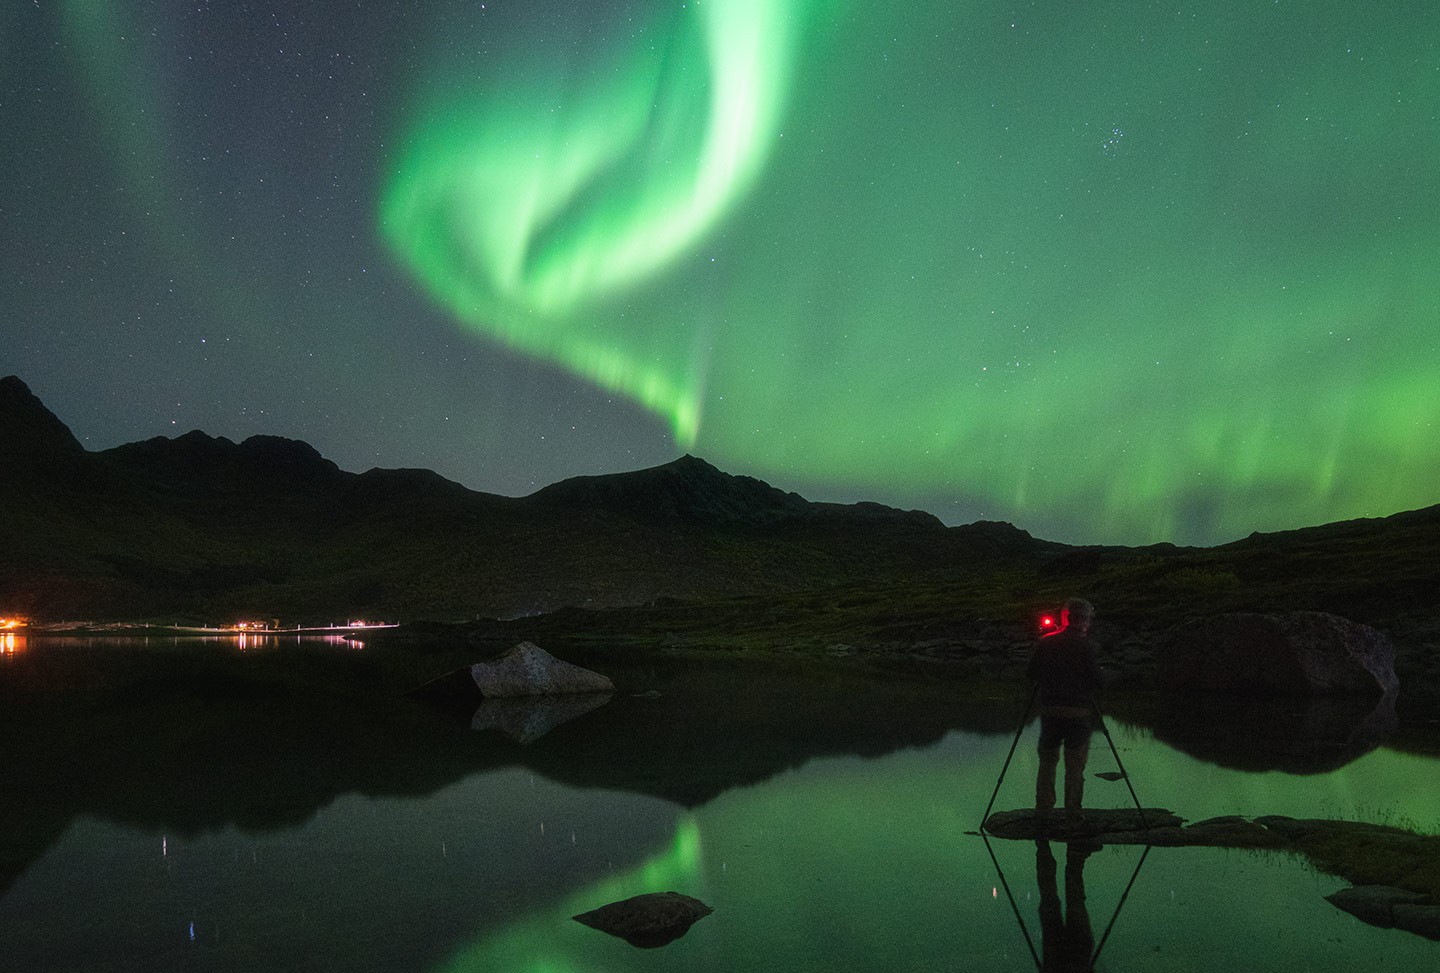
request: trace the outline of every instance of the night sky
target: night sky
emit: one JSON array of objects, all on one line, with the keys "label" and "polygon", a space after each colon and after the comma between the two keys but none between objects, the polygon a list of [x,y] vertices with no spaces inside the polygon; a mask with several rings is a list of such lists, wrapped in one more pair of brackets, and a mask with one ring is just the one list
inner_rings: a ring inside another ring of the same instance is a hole
[{"label": "night sky", "polygon": [[420,465],[480,490],[520,495],[564,477],[650,467],[688,452],[820,500],[870,500],[931,510],[950,523],[999,518],[1064,542],[1211,542],[1440,502],[1440,9],[1432,0],[991,3],[726,0],[684,3],[538,0],[260,0],[11,0],[0,14],[0,373],[18,373],[91,449],[198,428],[237,440],[259,432],[305,439],[347,470]]}]

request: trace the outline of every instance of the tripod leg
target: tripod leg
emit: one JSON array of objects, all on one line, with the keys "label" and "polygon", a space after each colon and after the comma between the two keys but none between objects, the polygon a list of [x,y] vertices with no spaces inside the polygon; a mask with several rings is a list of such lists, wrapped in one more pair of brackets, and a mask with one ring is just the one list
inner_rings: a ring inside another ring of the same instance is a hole
[{"label": "tripod leg", "polygon": [[995,853],[982,829],[980,835],[990,856],[1000,880],[1021,930],[1037,970],[1041,970],[1043,965],[1041,958],[1036,948],[1010,888]]},{"label": "tripod leg", "polygon": [[1115,759],[1117,765],[1137,808],[1142,826],[1148,831],[1149,827],[1145,817],[1144,810],[1133,787],[1128,773],[1125,768],[1098,706],[1092,696],[1090,700],[1093,711]]},{"label": "tripod leg", "polygon": [[984,834],[984,823],[989,817],[1005,775],[1007,771],[1037,696],[1039,687],[1037,683],[1023,713],[1007,756],[1001,770],[991,797],[983,815],[979,830]]}]

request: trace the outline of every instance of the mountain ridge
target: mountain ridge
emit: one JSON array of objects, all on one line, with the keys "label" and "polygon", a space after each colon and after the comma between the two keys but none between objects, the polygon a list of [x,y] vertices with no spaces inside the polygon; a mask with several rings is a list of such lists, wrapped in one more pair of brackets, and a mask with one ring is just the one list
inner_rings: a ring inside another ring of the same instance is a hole
[{"label": "mountain ridge", "polygon": [[532,612],[571,604],[623,606],[664,597],[708,597],[782,590],[874,577],[898,577],[1013,560],[1030,563],[1064,548],[1006,524],[948,528],[930,514],[872,504],[817,504],[751,477],[732,475],[688,454],[661,466],[626,473],[569,478],[517,499],[474,491],[428,470],[344,471],[303,441],[260,435],[237,442],[196,431],[89,452],[17,377],[9,377],[0,398],[0,450],[25,449],[56,462],[34,464],[34,476],[5,486],[7,506],[17,511],[0,565],[0,599],[35,615],[149,616],[158,613],[287,615],[386,611],[403,618]]},{"label": "mountain ridge", "polygon": [[1105,600],[1110,618],[1130,616],[1149,626],[1201,610],[1332,609],[1362,621],[1397,625],[1424,654],[1433,627],[1421,605],[1440,580],[1440,505],[1373,518],[1259,534],[1212,548],[1072,546],[1035,538],[1013,524],[983,521],[949,528],[930,514],[878,505],[816,503],[752,477],[731,475],[692,455],[641,471],[569,478],[518,499],[475,491],[426,469],[343,471],[304,441],[257,435],[238,443],[198,431],[89,452],[17,377],[0,380],[0,453],[17,457],[0,483],[0,611],[37,618],[332,621],[357,614],[409,621],[524,617],[568,607],[605,610],[667,601],[708,602],[739,597],[766,599],[782,616],[820,591],[884,592],[867,624],[878,632],[916,627],[900,616],[917,613],[926,632],[950,611],[1025,613],[1023,605],[1077,591]]}]

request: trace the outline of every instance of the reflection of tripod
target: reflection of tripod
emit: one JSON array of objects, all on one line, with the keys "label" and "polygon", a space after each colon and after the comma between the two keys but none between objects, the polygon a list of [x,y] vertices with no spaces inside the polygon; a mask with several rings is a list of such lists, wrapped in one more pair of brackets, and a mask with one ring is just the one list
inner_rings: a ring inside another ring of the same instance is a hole
[{"label": "reflection of tripod", "polygon": [[[1037,881],[1041,887],[1042,946],[1047,962],[1042,962],[984,828],[1040,691],[1037,685],[1025,708],[988,804],[983,815],[979,831],[1038,970],[1063,969],[1090,970],[1097,962],[1151,848],[1147,842],[1098,945],[1089,954],[1089,946],[1093,941],[1087,909],[1084,904],[1083,859],[1090,852],[1077,849],[1080,857],[1072,863],[1067,849],[1066,883],[1068,916],[1060,921],[1061,939],[1057,939],[1055,921],[1059,916],[1059,903],[1055,888],[1055,862],[1045,841],[1037,841]],[[1149,831],[1144,812],[1098,706],[1090,697],[1091,709],[1116,761],[1120,773],[1097,775],[1106,780],[1124,779],[1140,816],[1141,825]],[[1059,943],[1064,939],[1064,948],[1052,952],[1052,943]],[[1057,965],[1061,954],[1070,965]]]},{"label": "reflection of tripod", "polygon": [[[980,826],[981,834],[985,832],[985,823],[989,818],[1002,783],[1029,717],[1039,692],[1038,684],[1033,690],[1019,723],[1012,743],[999,775],[991,797],[983,814]],[[1142,826],[1148,829],[1143,808],[1138,798],[1101,713],[1093,698],[1089,697],[1089,702],[1095,718],[1110,748],[1119,769],[1119,779],[1124,779],[1138,811]],[[1116,779],[1107,776],[1101,779]]]},{"label": "reflection of tripod", "polygon": [[[1040,886],[1043,962],[988,838],[982,831],[981,836],[1038,971],[1057,970],[1091,970],[1098,961],[1152,847],[1145,846],[1099,942],[1092,954],[1089,947],[1094,943],[1085,896],[1083,877],[1084,859],[1094,850],[1071,844],[1067,848],[1066,877],[1066,915],[1062,918],[1055,880],[1056,864],[1046,841],[1037,841],[1037,882]],[[1079,853],[1072,859],[1070,849],[1074,849]]]}]

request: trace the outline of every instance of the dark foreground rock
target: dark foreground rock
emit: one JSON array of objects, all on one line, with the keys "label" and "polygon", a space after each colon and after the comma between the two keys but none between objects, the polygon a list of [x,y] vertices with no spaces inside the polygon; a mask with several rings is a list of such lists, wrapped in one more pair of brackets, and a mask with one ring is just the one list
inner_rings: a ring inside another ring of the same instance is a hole
[{"label": "dark foreground rock", "polygon": [[665,945],[684,935],[693,924],[714,911],[698,900],[675,891],[644,894],[609,904],[573,917],[575,921],[623,939],[636,947],[653,948]]},{"label": "dark foreground rock", "polygon": [[1331,903],[1371,925],[1396,928],[1440,941],[1440,836],[1428,836],[1371,823],[1267,816],[1251,819],[1236,816],[1216,817],[1185,826],[1182,819],[1167,809],[1147,808],[1142,815],[1137,809],[1086,810],[1083,821],[1070,820],[1062,813],[1045,813],[1029,808],[994,813],[984,823],[982,832],[1001,838],[1058,840],[1063,842],[1269,849],[1305,855],[1317,868],[1356,884],[1326,898]]},{"label": "dark foreground rock", "polygon": [[1158,681],[1164,688],[1298,695],[1327,694],[1388,694],[1398,691],[1394,647],[1383,633],[1326,612],[1298,611],[1269,614],[1237,613],[1201,619],[1173,630],[1160,651]]}]

